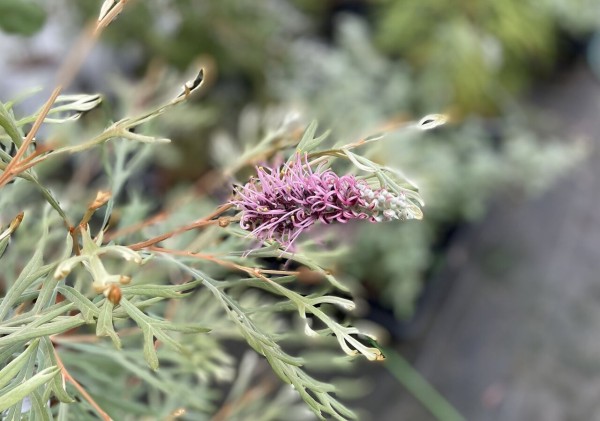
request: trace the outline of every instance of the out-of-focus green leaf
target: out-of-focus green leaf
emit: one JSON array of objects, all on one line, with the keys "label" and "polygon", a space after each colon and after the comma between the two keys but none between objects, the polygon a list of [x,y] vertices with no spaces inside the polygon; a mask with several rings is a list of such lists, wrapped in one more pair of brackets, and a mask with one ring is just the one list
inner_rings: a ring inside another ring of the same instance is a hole
[{"label": "out-of-focus green leaf", "polygon": [[32,404],[31,409],[32,415],[31,419],[39,420],[44,421],[52,421],[52,415],[51,415],[48,401],[44,402],[43,398],[38,391],[34,391],[30,396],[31,404]]},{"label": "out-of-focus green leaf", "polygon": [[2,0],[0,3],[0,28],[6,32],[23,35],[32,35],[41,29],[45,22],[46,18],[46,12],[41,6],[31,1],[25,0]]}]

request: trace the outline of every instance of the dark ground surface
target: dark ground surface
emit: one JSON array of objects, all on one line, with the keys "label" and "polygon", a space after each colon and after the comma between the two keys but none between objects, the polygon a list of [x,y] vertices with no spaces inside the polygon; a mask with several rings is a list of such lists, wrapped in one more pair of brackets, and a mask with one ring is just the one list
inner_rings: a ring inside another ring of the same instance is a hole
[{"label": "dark ground surface", "polygon": [[[584,66],[578,66],[556,84],[552,91],[543,93],[536,101],[550,120],[559,127],[566,142],[583,137],[590,139],[590,151],[583,163],[543,195],[532,200],[507,200],[497,205],[484,221],[467,229],[447,252],[447,264],[435,281],[449,285],[447,295],[426,311],[434,315],[425,331],[411,351],[415,351],[414,366],[469,420],[510,420],[579,421],[600,420],[600,149],[600,85]],[[432,416],[385,371],[380,370],[367,404],[378,421],[433,420]]]}]

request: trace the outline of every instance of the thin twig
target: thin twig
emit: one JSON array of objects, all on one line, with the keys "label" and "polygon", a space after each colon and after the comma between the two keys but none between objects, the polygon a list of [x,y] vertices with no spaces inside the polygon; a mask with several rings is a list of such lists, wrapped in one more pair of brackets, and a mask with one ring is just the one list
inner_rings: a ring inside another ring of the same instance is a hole
[{"label": "thin twig", "polygon": [[61,373],[65,381],[69,381],[77,390],[88,402],[100,416],[104,421],[112,421],[112,419],[94,400],[89,394],[70,374],[64,365],[55,349],[54,351],[55,357],[58,365],[61,371]]},{"label": "thin twig", "polygon": [[211,419],[211,421],[223,421],[229,419],[236,408],[239,408],[262,397],[267,395],[275,389],[275,383],[269,379],[265,379],[259,384],[246,391],[239,399],[229,402],[225,402],[219,410]]},{"label": "thin twig", "polygon": [[70,83],[79,70],[84,59],[87,55],[91,48],[102,32],[122,11],[128,0],[120,0],[101,20],[97,22],[93,31],[85,31],[82,37],[79,38],[76,48],[72,49],[68,58],[66,59],[58,72],[58,83],[36,118],[31,129],[15,155],[6,168],[0,177],[0,189],[4,186],[20,173],[25,170],[28,166],[16,168],[21,163],[23,157],[56,100],[62,91],[64,87]]},{"label": "thin twig", "polygon": [[221,222],[217,219],[212,219],[232,208],[233,204],[224,204],[219,207],[213,212],[207,216],[182,227],[141,242],[140,242],[127,246],[133,250],[138,250],[152,246],[173,236],[185,232],[198,228],[210,225],[217,225]]},{"label": "thin twig", "polygon": [[106,233],[103,240],[105,243],[110,241],[113,239],[137,232],[141,229],[154,224],[161,221],[165,220],[168,216],[167,212],[162,212],[143,221],[133,225],[111,232]]},{"label": "thin twig", "polygon": [[244,266],[227,260],[222,259],[210,254],[180,250],[171,249],[154,246],[150,246],[149,250],[167,254],[183,256],[207,260],[228,268],[244,272],[253,277],[256,277],[264,279],[266,274],[280,275],[287,276],[292,275],[296,276],[300,275],[300,271],[275,270]]},{"label": "thin twig", "polygon": [[62,86],[60,85],[56,87],[40,112],[33,125],[19,149],[0,177],[0,188],[5,185],[14,178],[15,174],[13,170],[17,165],[25,153],[52,106],[62,90]]},{"label": "thin twig", "polygon": [[165,233],[147,240],[130,245],[128,247],[133,250],[139,250],[153,246],[153,245],[170,238],[178,234],[194,229],[202,227],[209,225],[213,225],[218,224],[218,220],[210,220],[208,221],[198,221],[167,233]]}]

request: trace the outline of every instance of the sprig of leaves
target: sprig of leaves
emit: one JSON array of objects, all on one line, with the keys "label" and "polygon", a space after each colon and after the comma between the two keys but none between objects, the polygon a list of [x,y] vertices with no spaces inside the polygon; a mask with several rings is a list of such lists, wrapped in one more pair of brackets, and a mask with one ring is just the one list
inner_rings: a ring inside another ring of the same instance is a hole
[{"label": "sprig of leaves", "polygon": [[301,358],[291,356],[283,351],[281,347],[270,335],[254,322],[239,303],[220,288],[219,281],[211,278],[201,271],[191,267],[186,263],[172,257],[163,255],[162,258],[177,265],[180,269],[191,274],[197,279],[202,281],[204,286],[213,293],[214,297],[220,302],[230,319],[237,327],[249,345],[257,352],[266,358],[274,371],[283,381],[292,385],[301,397],[320,418],[324,419],[324,414],[328,414],[336,419],[354,419],[355,415],[332,395],[336,389],[333,385],[319,381],[311,377],[301,368],[304,362]]}]

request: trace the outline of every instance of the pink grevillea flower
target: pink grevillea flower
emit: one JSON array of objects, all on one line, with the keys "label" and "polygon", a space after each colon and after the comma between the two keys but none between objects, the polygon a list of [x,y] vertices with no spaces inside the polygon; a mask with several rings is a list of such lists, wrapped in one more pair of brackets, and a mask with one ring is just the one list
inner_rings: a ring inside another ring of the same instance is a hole
[{"label": "pink grevillea flower", "polygon": [[288,163],[274,169],[257,166],[257,176],[236,191],[237,196],[230,202],[242,211],[240,226],[261,240],[276,240],[286,247],[290,246],[300,234],[319,222],[329,224],[336,222],[344,223],[354,219],[367,219],[373,222],[395,219],[409,219],[410,215],[406,210],[410,204],[405,197],[400,197],[382,189],[372,190],[366,181],[359,179],[352,175],[339,176],[330,169],[326,169],[321,166],[313,171],[305,158],[299,155]]}]

